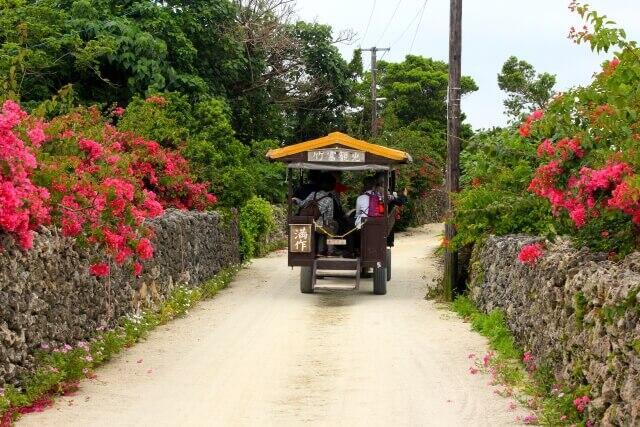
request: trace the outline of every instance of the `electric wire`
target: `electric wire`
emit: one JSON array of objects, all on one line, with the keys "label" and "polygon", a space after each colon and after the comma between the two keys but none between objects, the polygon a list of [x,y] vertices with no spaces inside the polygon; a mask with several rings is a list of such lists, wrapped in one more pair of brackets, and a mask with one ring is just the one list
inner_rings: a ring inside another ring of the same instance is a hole
[{"label": "electric wire", "polygon": [[374,0],[372,8],[367,25],[363,36],[361,40],[361,42],[364,42],[368,33],[369,28],[372,20],[373,15],[375,11],[376,5],[376,0]]},{"label": "electric wire", "polygon": [[395,8],[385,27],[378,40],[375,45],[378,45],[386,33],[390,26],[398,10],[400,5],[402,4],[403,0],[399,0],[397,3]]},{"label": "electric wire", "polygon": [[423,6],[419,16],[420,16],[411,44],[409,49],[409,53],[411,53],[413,49],[413,46],[419,30],[426,6],[429,0],[425,0],[423,4]]},{"label": "electric wire", "polygon": [[406,26],[402,32],[399,37],[398,37],[392,42],[390,46],[392,47],[398,43],[405,35],[414,22],[418,17],[418,14],[416,14]]}]

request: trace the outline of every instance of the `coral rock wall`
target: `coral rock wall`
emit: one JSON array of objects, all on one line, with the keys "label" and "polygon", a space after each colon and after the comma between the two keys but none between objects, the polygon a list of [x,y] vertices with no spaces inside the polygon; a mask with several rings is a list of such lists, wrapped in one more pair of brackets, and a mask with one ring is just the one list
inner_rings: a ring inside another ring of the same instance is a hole
[{"label": "coral rock wall", "polygon": [[88,274],[89,265],[100,258],[100,254],[91,248],[80,247],[71,239],[62,237],[58,231],[45,229],[37,235],[32,251],[20,251],[9,238],[0,239],[0,324],[0,387],[5,383],[18,383],[21,375],[33,367],[33,354],[43,343],[57,345],[87,340],[98,330],[112,328],[120,317],[135,313],[143,303],[140,288],[151,289],[150,295],[163,299],[177,282],[194,286],[214,276],[220,269],[240,262],[237,222],[235,218],[224,219],[218,212],[189,212],[170,209],[161,217],[150,222],[156,231],[154,244],[155,256],[144,265],[144,274],[137,279],[128,271],[113,267],[111,277],[98,279]]},{"label": "coral rock wall", "polygon": [[484,312],[499,309],[503,311],[511,330],[520,344],[541,360],[549,363],[554,369],[557,378],[569,385],[589,384],[591,388],[590,413],[602,420],[602,425],[640,425],[640,253],[630,254],[621,264],[608,261],[605,255],[592,253],[585,249],[578,250],[565,240],[547,244],[544,256],[533,266],[524,265],[517,260],[521,246],[541,240],[527,236],[490,237],[483,245],[475,248],[471,263],[470,289],[473,300]]}]

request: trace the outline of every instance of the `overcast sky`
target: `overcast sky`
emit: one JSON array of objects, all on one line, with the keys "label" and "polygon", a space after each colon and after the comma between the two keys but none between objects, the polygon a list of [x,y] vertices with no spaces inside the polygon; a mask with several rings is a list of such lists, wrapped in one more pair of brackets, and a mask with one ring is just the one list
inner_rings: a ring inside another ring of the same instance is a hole
[{"label": "overcast sky", "polygon": [[[571,25],[582,25],[578,16],[568,11],[569,0],[464,0],[463,5],[463,20],[462,69],[464,74],[474,78],[480,90],[464,98],[462,107],[474,129],[504,124],[506,120],[503,114],[503,95],[497,85],[496,77],[506,59],[513,54],[531,63],[539,71],[546,71],[557,75],[557,90],[564,90],[572,86],[588,83],[603,61],[612,55],[596,56],[586,45],[576,46],[566,38]],[[419,27],[418,22],[425,0],[297,0],[299,18],[331,25],[335,31],[350,29],[356,33],[354,45],[338,45],[346,59],[350,61],[354,47],[391,47],[384,60],[401,61],[409,53],[448,61],[449,0],[427,0]],[[588,0],[590,5],[626,29],[630,39],[640,40],[640,0]],[[365,52],[365,67],[369,66],[368,53]]]}]

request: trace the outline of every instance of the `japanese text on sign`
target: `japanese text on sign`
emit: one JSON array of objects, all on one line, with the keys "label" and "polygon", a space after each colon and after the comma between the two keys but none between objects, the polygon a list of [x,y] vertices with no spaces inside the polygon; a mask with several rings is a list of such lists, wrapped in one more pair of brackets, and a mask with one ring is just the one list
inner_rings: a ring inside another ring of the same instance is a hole
[{"label": "japanese text on sign", "polygon": [[365,153],[361,151],[337,148],[332,148],[330,149],[321,149],[308,151],[308,161],[313,162],[331,162],[354,163],[365,163]]},{"label": "japanese text on sign", "polygon": [[311,224],[290,224],[290,241],[289,248],[290,252],[295,253],[307,253],[311,252]]}]

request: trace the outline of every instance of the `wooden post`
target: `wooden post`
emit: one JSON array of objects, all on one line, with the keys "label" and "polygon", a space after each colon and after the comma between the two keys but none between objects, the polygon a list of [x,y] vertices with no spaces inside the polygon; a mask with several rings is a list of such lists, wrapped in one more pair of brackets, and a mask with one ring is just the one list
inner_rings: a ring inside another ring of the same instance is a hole
[{"label": "wooden post", "polygon": [[377,136],[378,129],[377,122],[377,57],[376,53],[379,51],[389,51],[391,48],[379,48],[374,46],[368,49],[359,49],[362,51],[371,51],[371,100],[372,104],[371,121],[371,136],[373,137]]},{"label": "wooden post", "polygon": [[[460,145],[460,104],[461,90],[460,86],[461,74],[461,34],[462,0],[450,0],[450,29],[449,52],[449,76],[448,99],[447,149],[446,185],[447,195],[447,221],[445,225],[445,237],[447,242],[451,242],[456,232],[454,225],[451,221],[453,213],[451,199],[452,193],[459,191],[459,181],[460,171],[459,167]],[[458,285],[458,253],[447,247],[445,253],[444,292],[444,297],[448,302],[453,300],[454,291]]]}]

